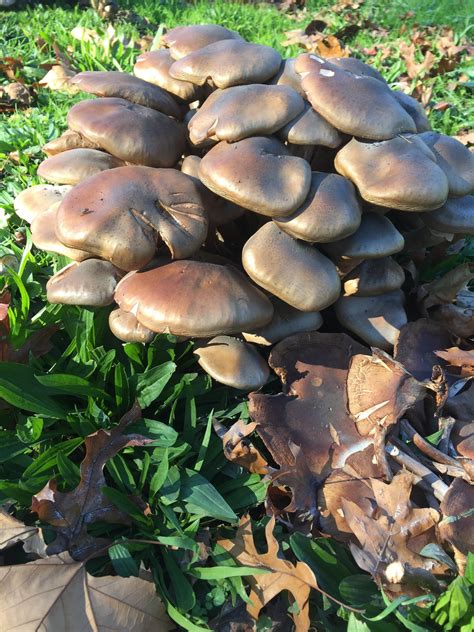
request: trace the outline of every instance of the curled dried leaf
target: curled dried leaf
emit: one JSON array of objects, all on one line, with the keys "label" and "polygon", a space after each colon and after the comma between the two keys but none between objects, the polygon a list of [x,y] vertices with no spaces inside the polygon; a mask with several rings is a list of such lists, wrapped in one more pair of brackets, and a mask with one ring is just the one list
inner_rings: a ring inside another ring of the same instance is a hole
[{"label": "curled dried leaf", "polygon": [[247,424],[242,420],[239,420],[228,429],[215,420],[213,422],[215,431],[222,440],[224,453],[227,459],[240,465],[251,472],[264,475],[268,473],[268,464],[264,458],[247,437],[254,432],[257,424],[254,422]]}]

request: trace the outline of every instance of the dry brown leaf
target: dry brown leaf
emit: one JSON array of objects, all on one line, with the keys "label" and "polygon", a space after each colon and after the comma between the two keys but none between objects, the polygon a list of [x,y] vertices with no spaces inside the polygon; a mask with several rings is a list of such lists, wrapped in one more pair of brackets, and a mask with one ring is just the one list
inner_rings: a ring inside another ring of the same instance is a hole
[{"label": "dry brown leaf", "polygon": [[54,91],[66,91],[71,93],[78,92],[77,86],[70,84],[70,79],[75,76],[76,72],[64,65],[54,65],[39,82],[39,86],[48,88]]},{"label": "dry brown leaf", "polygon": [[105,632],[112,629],[117,632],[147,632],[154,630],[166,632],[176,627],[167,617],[165,605],[156,594],[153,583],[134,577],[94,577],[88,574],[84,564],[74,562],[66,553],[22,565],[4,567],[0,568],[0,581],[1,625],[2,632],[12,632],[16,630],[52,630],[64,632],[76,632],[80,630],[91,630]]},{"label": "dry brown leaf", "polygon": [[22,541],[25,552],[34,552],[42,557],[46,555],[45,544],[39,529],[33,526],[26,525],[9,514],[4,508],[0,507],[0,550],[6,549]]},{"label": "dry brown leaf", "polygon": [[297,29],[285,32],[287,39],[282,42],[282,46],[286,46],[297,45],[309,52],[318,54],[319,56],[328,58],[333,57],[348,57],[349,53],[348,49],[344,47],[341,41],[333,35],[326,35],[318,31]]},{"label": "dry brown leaf", "polygon": [[87,526],[93,522],[102,521],[117,524],[130,522],[128,516],[121,511],[104,495],[102,488],[107,486],[103,471],[106,462],[126,446],[143,445],[150,441],[143,436],[122,434],[127,426],[141,417],[141,410],[136,404],[130,411],[123,416],[118,426],[109,431],[101,430],[85,438],[86,455],[81,465],[81,479],[79,485],[70,492],[58,492],[55,480],[49,481],[43,489],[33,497],[31,510],[37,513],[41,521],[55,526],[56,538],[47,548],[48,554],[60,553],[66,550],[77,560],[82,560],[97,554],[109,541],[93,537],[87,533]]},{"label": "dry brown leaf", "polygon": [[432,52],[428,50],[424,53],[422,62],[416,62],[415,58],[417,51],[420,55],[419,47],[414,43],[408,44],[402,40],[399,44],[399,49],[401,56],[405,62],[407,69],[408,76],[412,79],[419,77],[423,77],[428,74],[436,62],[436,59]]},{"label": "dry brown leaf", "polygon": [[247,438],[251,434],[254,432],[257,424],[253,422],[246,424],[243,420],[239,420],[228,429],[214,419],[214,429],[223,442],[223,451],[227,459],[238,464],[253,473],[264,475],[268,473],[268,464],[257,449]]},{"label": "dry brown leaf", "polygon": [[474,350],[462,350],[458,347],[452,347],[447,349],[435,351],[435,355],[446,361],[453,372],[455,371],[454,367],[458,367],[459,375],[474,377]]}]

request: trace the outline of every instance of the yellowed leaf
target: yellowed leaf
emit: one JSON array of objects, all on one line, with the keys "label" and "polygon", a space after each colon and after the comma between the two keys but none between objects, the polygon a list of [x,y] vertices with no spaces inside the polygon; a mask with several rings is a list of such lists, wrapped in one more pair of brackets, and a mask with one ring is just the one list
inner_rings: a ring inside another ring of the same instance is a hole
[{"label": "yellowed leaf", "polygon": [[49,88],[51,90],[57,91],[77,92],[79,88],[69,83],[70,79],[77,73],[71,69],[61,65],[54,65],[40,81],[38,85]]},{"label": "yellowed leaf", "polygon": [[23,543],[26,552],[34,551],[41,555],[45,554],[45,545],[41,535],[36,527],[26,525],[12,516],[4,509],[0,507],[0,551],[21,542]]}]

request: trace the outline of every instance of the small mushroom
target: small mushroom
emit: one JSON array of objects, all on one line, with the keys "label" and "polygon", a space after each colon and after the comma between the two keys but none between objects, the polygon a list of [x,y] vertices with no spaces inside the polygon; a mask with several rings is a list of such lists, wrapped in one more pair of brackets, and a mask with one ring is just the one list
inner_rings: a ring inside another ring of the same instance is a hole
[{"label": "small mushroom", "polygon": [[271,79],[270,84],[289,86],[299,93],[302,97],[306,98],[306,94],[301,85],[301,77],[295,70],[295,58],[282,59],[280,69],[276,75]]},{"label": "small mushroom", "polygon": [[134,68],[134,74],[138,77],[148,82],[158,86],[172,94],[172,95],[185,102],[190,103],[200,98],[202,90],[193,83],[176,79],[170,75],[169,70],[174,61],[168,49],[162,49],[147,52],[140,55],[137,59]]},{"label": "small mushroom", "polygon": [[91,306],[104,306],[112,304],[114,299],[114,292],[118,281],[124,274],[109,262],[96,259],[88,259],[79,263],[73,262],[50,278],[46,286],[47,298],[50,303]]},{"label": "small mushroom", "polygon": [[393,96],[395,97],[400,104],[407,112],[410,115],[414,122],[418,133],[426,132],[431,130],[431,125],[422,104],[412,97],[402,92],[392,91]]},{"label": "small mushroom", "polygon": [[179,26],[172,29],[162,36],[161,40],[161,44],[170,49],[170,53],[173,59],[177,60],[197,50],[216,42],[224,40],[238,40],[243,41],[242,37],[235,31],[230,30],[220,25],[214,24],[198,24],[200,25]]},{"label": "small mushroom", "polygon": [[348,296],[373,296],[389,292],[400,289],[405,279],[405,274],[403,268],[395,261],[390,256],[377,259],[369,259],[364,261],[343,278],[343,286],[344,294]]},{"label": "small mushroom", "polygon": [[273,77],[278,72],[281,62],[281,56],[273,49],[267,46],[248,43],[242,40],[225,39],[208,45],[193,52],[172,64],[169,71],[172,77],[202,86],[210,79],[216,88],[225,88],[237,85],[256,83],[262,83]]},{"label": "small mushroom", "polygon": [[320,311],[335,302],[339,296],[341,287],[337,271],[332,262],[310,245],[296,240],[278,228],[274,222],[268,222],[253,234],[244,246],[242,253],[242,261],[244,269],[253,281],[275,296],[297,309],[307,312]]},{"label": "small mushroom", "polygon": [[186,142],[184,127],[173,119],[158,111],[117,98],[108,97],[91,100],[85,100],[74,105],[68,113],[68,123],[69,127],[89,139],[114,156],[130,163],[155,167],[171,167],[175,165],[184,151]]},{"label": "small mushroom", "polygon": [[134,315],[119,308],[111,312],[109,316],[109,326],[113,334],[120,340],[124,342],[135,342],[148,343],[152,341],[156,334],[139,323]]},{"label": "small mushroom", "polygon": [[65,195],[72,187],[68,186],[62,186],[46,184],[40,184],[28,188],[21,192],[14,200],[14,209],[18,217],[30,224],[36,216],[46,211],[52,206],[61,201]]},{"label": "small mushroom", "polygon": [[38,167],[38,175],[48,181],[53,183],[74,185],[91,176],[102,171],[119,167],[124,166],[124,162],[107,153],[93,149],[85,149],[79,148],[66,151],[50,157],[43,161]]},{"label": "small mushroom", "polygon": [[77,132],[69,129],[67,129],[62,135],[52,140],[42,147],[42,151],[48,156],[53,156],[65,151],[81,148],[96,149],[100,149],[100,145],[89,140]]},{"label": "small mushroom", "polygon": [[436,231],[455,234],[474,234],[474,195],[467,195],[460,198],[449,198],[444,205],[438,209],[427,213],[423,213],[423,220],[428,227]]},{"label": "small mushroom", "polygon": [[253,137],[230,144],[223,141],[211,149],[200,162],[199,177],[206,186],[217,194],[249,210],[269,216],[286,216],[297,210],[305,200],[309,191],[311,182],[311,171],[308,163],[301,158],[290,156],[288,151],[277,139],[261,137]]},{"label": "small mushroom", "polygon": [[361,222],[361,210],[356,195],[355,189],[350,181],[336,174],[313,172],[309,194],[301,207],[292,216],[281,218],[274,218],[275,223],[285,232],[295,238],[310,242],[329,242],[341,239],[357,231]]},{"label": "small mushroom", "polygon": [[56,229],[57,213],[60,202],[56,202],[47,210],[35,216],[32,221],[31,226],[32,243],[38,248],[47,252],[51,252],[65,256],[72,260],[81,261],[89,257],[90,253],[82,249],[69,247],[62,243],[58,237]]},{"label": "small mushroom", "polygon": [[404,296],[401,290],[370,297],[350,296],[341,296],[335,305],[336,316],[341,324],[347,329],[358,336],[369,345],[377,347],[386,351],[390,351],[397,340],[401,329],[407,322],[407,316],[403,306]]},{"label": "small mushroom", "polygon": [[256,327],[263,326],[271,320],[273,313],[272,305],[266,296],[249,282],[247,278],[232,266],[226,266],[189,260],[173,262],[145,272],[133,272],[128,275],[118,284],[114,298],[121,308],[135,315],[141,324],[155,332],[167,332],[177,335],[197,337],[209,337],[217,335],[233,334]]},{"label": "small mushroom", "polygon": [[207,342],[196,345],[194,352],[198,359],[198,364],[213,378],[218,382],[237,389],[247,391],[255,391],[264,386],[269,376],[269,368],[267,362],[261,357],[253,346],[234,337],[221,335],[213,338]]},{"label": "small mushroom", "polygon": [[352,74],[364,77],[371,77],[380,81],[386,85],[386,82],[381,73],[372,66],[363,62],[357,58],[351,57],[330,57],[330,63],[335,65]]},{"label": "small mushroom", "polygon": [[289,143],[297,145],[307,145],[311,146],[316,145],[324,146],[334,148],[339,147],[342,143],[342,137],[337,130],[312,108],[309,104],[305,103],[305,110],[279,130],[278,136],[283,140]]}]

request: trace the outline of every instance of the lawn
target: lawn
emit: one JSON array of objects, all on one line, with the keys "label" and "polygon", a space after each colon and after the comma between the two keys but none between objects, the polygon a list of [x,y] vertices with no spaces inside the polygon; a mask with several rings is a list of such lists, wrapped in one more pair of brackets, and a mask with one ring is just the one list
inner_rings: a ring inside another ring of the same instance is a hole
[{"label": "lawn", "polygon": [[[39,4],[19,1],[17,9],[0,12],[0,89],[17,80],[25,86],[25,103],[0,96],[0,305],[10,307],[0,311],[0,504],[29,526],[40,525],[29,509],[33,498],[53,480],[64,497],[77,491],[84,457],[99,459],[90,472],[98,491],[93,503],[82,505],[81,521],[59,529],[91,573],[151,579],[177,629],[228,631],[231,620],[249,624],[245,612],[247,578],[253,572],[237,565],[222,543],[235,536],[238,518],[250,511],[258,550],[264,549],[266,480],[225,459],[222,442],[213,429],[213,422],[225,426],[249,417],[246,395],[212,382],[197,366],[192,343],[161,334],[148,347],[135,343],[120,344],[107,330],[108,308],[89,309],[48,304],[45,297],[45,281],[68,262],[64,257],[46,254],[32,246],[28,227],[15,216],[12,202],[21,190],[40,182],[35,170],[43,159],[42,146],[65,130],[68,108],[85,96],[40,83],[52,65],[74,70],[132,70],[136,56],[155,45],[161,32],[174,26],[197,23],[217,23],[237,31],[248,40],[275,47],[285,57],[295,56],[309,47],[316,28],[304,30],[317,18],[324,36],[336,36],[336,44],[378,69],[393,87],[414,95],[424,104],[433,128],[472,145],[474,68],[472,64],[473,3],[468,1],[374,0],[332,3],[308,0],[303,8],[284,11],[270,3],[121,0],[115,21],[107,24],[94,10],[63,2]],[[273,531],[287,560],[304,560],[315,574],[320,590],[311,591],[311,613],[313,629],[329,631],[472,630],[468,618],[474,581],[474,558],[469,563],[465,581],[454,580],[442,595],[423,600],[402,596],[392,602],[356,564],[346,548],[325,537],[310,539],[289,530],[282,519]],[[258,631],[272,630],[277,620],[288,626],[287,610],[294,613],[295,605],[281,600],[259,618]],[[56,538],[45,493],[40,515],[45,540],[49,545]],[[17,543],[3,554],[4,564],[20,564],[31,559]],[[117,430],[117,424],[138,401],[144,416]],[[268,392],[279,392],[276,379],[266,387]],[[100,538],[105,542],[98,555],[95,540]],[[105,512],[101,521],[90,517],[100,510]],[[130,434],[141,437],[134,446]]]}]

